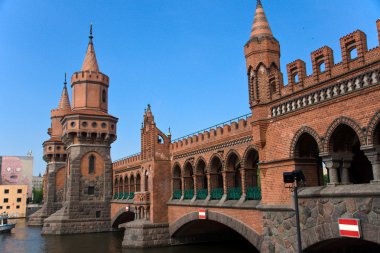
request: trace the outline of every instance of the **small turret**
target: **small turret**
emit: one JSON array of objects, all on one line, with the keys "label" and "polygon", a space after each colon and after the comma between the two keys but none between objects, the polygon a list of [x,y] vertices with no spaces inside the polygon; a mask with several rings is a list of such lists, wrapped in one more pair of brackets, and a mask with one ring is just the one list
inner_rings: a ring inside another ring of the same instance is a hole
[{"label": "small turret", "polygon": [[264,103],[268,102],[275,97],[280,95],[280,84],[282,84],[282,76],[279,72],[280,66],[280,46],[278,41],[274,37],[271,30],[264,11],[263,6],[260,0],[257,1],[254,19],[249,40],[246,44],[244,48],[249,86],[249,103],[251,107],[259,103]]}]

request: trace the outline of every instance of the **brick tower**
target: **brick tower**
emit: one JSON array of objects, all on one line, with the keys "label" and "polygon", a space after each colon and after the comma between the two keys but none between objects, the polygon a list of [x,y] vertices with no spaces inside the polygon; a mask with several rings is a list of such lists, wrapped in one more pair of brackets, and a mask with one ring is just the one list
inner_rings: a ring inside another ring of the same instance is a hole
[{"label": "brick tower", "polygon": [[66,85],[66,73],[65,78],[64,85],[59,103],[57,108],[51,111],[51,126],[48,130],[50,138],[43,143],[44,151],[44,159],[47,163],[44,192],[44,204],[42,208],[31,216],[28,221],[28,225],[35,225],[39,226],[43,225],[43,220],[61,208],[64,194],[64,176],[66,169],[66,163],[67,155],[65,145],[61,140],[62,132],[63,131],[61,121],[64,115],[71,112],[70,102]]},{"label": "brick tower", "polygon": [[280,86],[282,83],[282,74],[280,71],[280,45],[273,35],[265,14],[262,3],[258,0],[255,12],[254,19],[249,40],[244,47],[244,52],[246,60],[246,64],[248,80],[249,98],[249,104],[256,122],[253,124],[257,131],[253,131],[260,134],[254,134],[255,144],[259,147],[263,147],[265,144],[265,138],[266,124],[267,123],[260,121],[268,117],[265,105],[274,99],[280,97]]},{"label": "brick tower", "polygon": [[108,113],[108,97],[109,77],[99,71],[93,43],[92,28],[91,25],[88,47],[81,71],[74,73],[71,79],[72,97],[73,103],[71,111],[66,113],[60,121],[62,128],[61,138],[66,147],[67,157],[66,161],[65,186],[62,208],[45,220],[42,232],[44,234],[57,234],[80,233],[110,231],[110,201],[112,197],[112,162],[110,156],[110,145],[116,138],[116,127],[117,119]]}]

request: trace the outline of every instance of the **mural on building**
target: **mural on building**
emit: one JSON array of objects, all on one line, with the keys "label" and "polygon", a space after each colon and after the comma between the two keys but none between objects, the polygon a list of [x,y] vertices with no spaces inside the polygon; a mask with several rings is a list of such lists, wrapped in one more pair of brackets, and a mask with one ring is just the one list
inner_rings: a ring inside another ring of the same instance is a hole
[{"label": "mural on building", "polygon": [[32,185],[33,163],[33,157],[25,156],[2,156],[1,159],[1,184],[6,185],[28,185],[28,197],[31,197],[32,189]]}]

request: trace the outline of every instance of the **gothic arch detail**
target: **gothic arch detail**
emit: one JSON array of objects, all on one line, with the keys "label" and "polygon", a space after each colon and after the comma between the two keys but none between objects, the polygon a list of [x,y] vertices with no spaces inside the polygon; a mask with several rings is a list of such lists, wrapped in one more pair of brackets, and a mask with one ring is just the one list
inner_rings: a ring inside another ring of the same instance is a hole
[{"label": "gothic arch detail", "polygon": [[310,127],[306,126],[303,126],[297,131],[293,138],[291,142],[290,149],[290,158],[294,158],[295,154],[296,145],[298,141],[302,134],[307,133],[311,135],[315,140],[317,143],[320,154],[323,150],[323,145],[321,139],[316,131]]},{"label": "gothic arch detail", "polygon": [[373,145],[374,143],[375,135],[375,131],[376,127],[380,121],[380,110],[378,110],[372,118],[369,123],[367,129],[367,133],[366,137],[367,145]]},{"label": "gothic arch detail", "polygon": [[330,143],[331,137],[334,131],[339,125],[344,124],[352,128],[358,136],[360,143],[361,146],[365,145],[365,135],[362,130],[359,124],[352,119],[344,116],[343,116],[334,120],[329,127],[325,135],[325,137],[323,147],[323,151],[325,152],[329,152],[330,150]]}]

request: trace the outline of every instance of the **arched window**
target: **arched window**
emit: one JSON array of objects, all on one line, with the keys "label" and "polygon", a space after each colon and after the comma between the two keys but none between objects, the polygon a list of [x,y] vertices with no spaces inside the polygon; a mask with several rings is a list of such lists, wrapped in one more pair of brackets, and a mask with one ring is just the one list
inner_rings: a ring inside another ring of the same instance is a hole
[{"label": "arched window", "polygon": [[276,93],[277,89],[276,84],[276,80],[273,76],[272,79],[271,77],[269,81],[270,85],[271,93],[272,94]]},{"label": "arched window", "polygon": [[105,103],[106,103],[107,99],[106,96],[106,92],[104,88],[102,91],[102,102]]},{"label": "arched window", "polygon": [[145,191],[149,191],[149,180],[148,171],[146,171],[145,174]]},{"label": "arched window", "polygon": [[137,174],[136,179],[136,192],[140,192],[141,190],[141,179],[140,174]]},{"label": "arched window", "polygon": [[90,155],[89,157],[89,161],[88,172],[90,174],[94,174],[95,172],[95,157],[94,155]]}]

